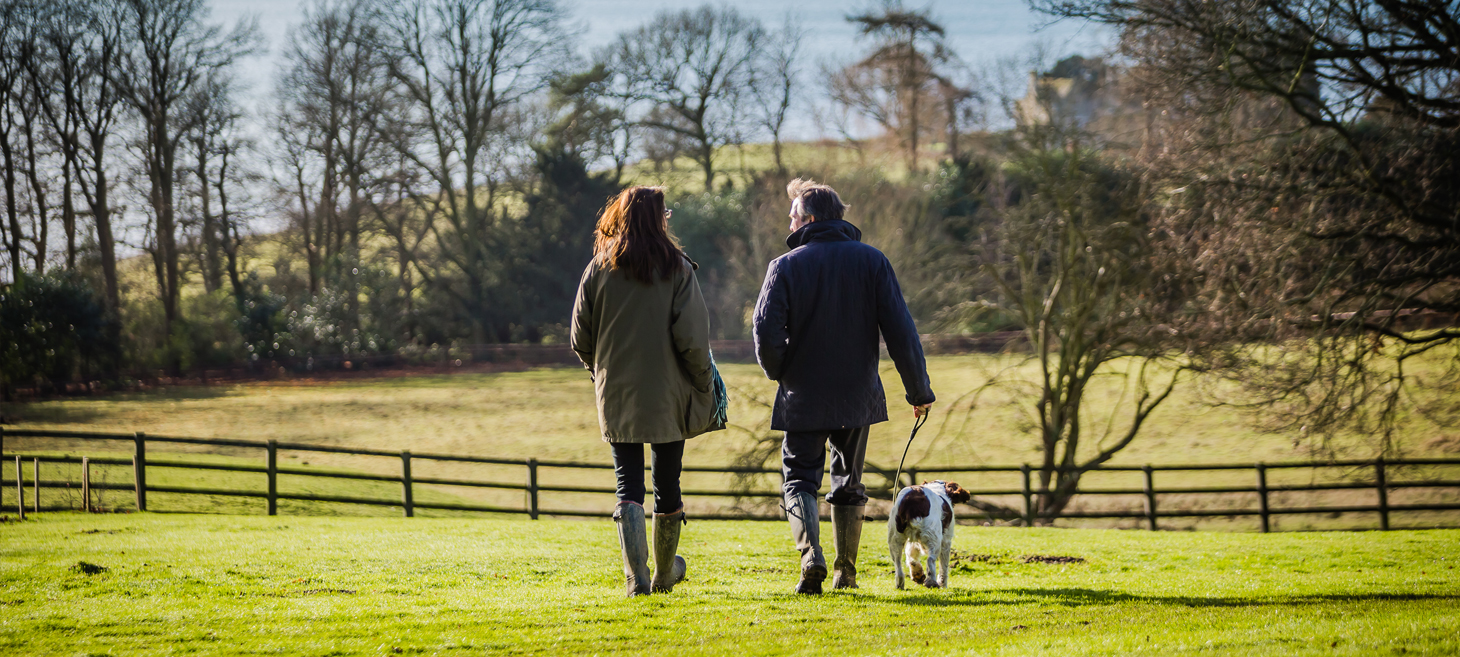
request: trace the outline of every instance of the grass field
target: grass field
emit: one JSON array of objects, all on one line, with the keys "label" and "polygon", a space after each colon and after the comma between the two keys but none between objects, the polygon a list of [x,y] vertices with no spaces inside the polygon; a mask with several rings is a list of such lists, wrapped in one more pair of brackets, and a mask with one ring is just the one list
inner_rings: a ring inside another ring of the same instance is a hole
[{"label": "grass field", "polygon": [[[146,392],[0,406],[0,411],[13,425],[34,428],[139,431],[163,435],[265,439],[436,452],[605,461],[609,452],[598,436],[592,384],[580,368],[564,367],[515,372],[373,377],[325,381],[302,379],[196,387],[171,387]],[[997,389],[972,401],[963,397],[1018,357],[977,355],[930,357],[928,370],[939,399],[932,419],[909,456],[909,465],[1020,463],[1036,458],[1027,393]],[[1231,408],[1210,408],[1189,386],[1181,389],[1149,420],[1140,438],[1114,461],[1120,464],[1272,461],[1311,457],[1313,445],[1292,435],[1262,433],[1251,427],[1251,417]],[[721,368],[731,389],[731,424],[748,429],[713,433],[689,442],[687,461],[698,464],[722,463],[753,435],[765,435],[768,408],[754,400],[770,401],[775,389],[754,364],[724,364]],[[875,463],[895,463],[912,421],[891,361],[883,361],[883,375],[892,421],[874,426],[867,459]],[[1400,436],[1402,452],[1414,456],[1460,453],[1460,436],[1416,418],[1413,428]],[[1353,435],[1332,445],[1338,457],[1372,458],[1378,444]],[[1118,380],[1099,380],[1090,395],[1092,409],[1107,409],[1119,398]],[[1090,449],[1104,424],[1102,415],[1094,415],[1086,441]]]},{"label": "grass field", "polygon": [[[889,180],[901,181],[909,177],[905,153],[899,149],[889,150],[886,144],[867,143],[858,148],[846,143],[828,142],[783,142],[782,159],[790,177],[819,177],[861,169],[876,169]],[[673,161],[660,164],[645,160],[629,165],[624,172],[624,182],[628,184],[666,186],[670,198],[701,193],[704,189],[704,175],[700,164],[688,155],[682,155]],[[737,146],[724,146],[717,148],[714,163],[718,191],[728,183],[734,188],[745,189],[756,175],[766,175],[776,172],[774,156],[771,143],[754,143]],[[929,160],[924,160],[924,171],[930,169]]]},{"label": "grass field", "polygon": [[[401,377],[388,375],[339,381],[287,380],[159,390],[97,398],[57,400],[0,408],[13,426],[288,441],[373,448],[607,463],[609,451],[599,438],[592,389],[586,374],[574,367],[524,371]],[[926,473],[948,465],[1011,464],[1037,461],[1025,393],[1000,388],[975,398],[966,396],[1016,357],[970,355],[931,357],[930,377],[941,401],[909,455],[908,465]],[[1310,459],[1316,446],[1293,436],[1260,432],[1236,409],[1210,407],[1187,386],[1153,415],[1141,437],[1114,460],[1113,464],[1242,463]],[[725,465],[757,438],[778,439],[766,426],[768,408],[755,400],[769,401],[775,388],[754,365],[727,364],[722,368],[732,391],[731,422],[740,427],[691,440],[685,457],[691,465]],[[884,385],[890,396],[892,421],[874,426],[867,460],[886,468],[895,468],[911,422],[891,363],[884,363]],[[395,474],[399,459],[283,451],[280,464]],[[1417,418],[1400,438],[1406,456],[1451,456],[1460,451],[1460,436]],[[283,477],[280,490],[389,498],[400,495],[395,484]],[[211,484],[236,488],[261,486],[262,475],[154,469],[149,476],[153,484],[188,486]],[[523,482],[523,468],[417,463],[415,475]],[[260,501],[154,495],[152,508],[157,510],[259,512]],[[9,439],[6,452],[127,453],[129,443],[105,445]],[[426,488],[432,499],[518,506],[523,502],[521,492]],[[397,509],[285,503],[284,513],[396,514]],[[545,494],[545,508],[608,509],[612,496],[588,499],[575,494]],[[1330,445],[1335,456],[1372,459],[1376,445],[1363,437],[1350,435]],[[1372,490],[1300,499],[1291,493],[1288,504],[1371,504]],[[545,482],[574,477],[574,484],[609,486],[612,475],[606,471],[546,471]],[[1017,488],[1017,474],[959,475],[965,487]],[[1140,487],[1137,473],[1102,473],[1086,478],[1087,487]],[[1366,526],[1339,519],[1292,517],[1279,521],[1282,528]],[[1092,408],[1111,408],[1121,395],[1113,376],[1092,391]],[[1252,472],[1203,474],[1205,485],[1251,485]],[[262,462],[261,450],[215,450],[207,457]],[[725,487],[723,476],[686,476],[686,488]],[[1310,482],[1310,471],[1273,472],[1271,484]],[[130,467],[98,468],[98,475],[118,483],[130,482]],[[130,509],[130,494],[115,491],[103,507]],[[182,448],[149,447],[151,458],[177,458]],[[1417,491],[1394,492],[1392,503],[1424,502]],[[1397,526],[1435,526],[1430,517],[1397,518]],[[713,500],[691,499],[696,511],[710,510]],[[14,490],[0,491],[0,504],[13,504]],[[1232,527],[1251,530],[1254,521],[1242,518]],[[1453,479],[1454,471],[1417,474]],[[1110,501],[1139,508],[1139,499]],[[775,487],[770,476],[757,485]]]},{"label": "grass field", "polygon": [[[1460,650],[1460,531],[1277,534],[1155,533],[1096,530],[960,528],[954,546],[960,557],[948,590],[893,590],[884,533],[874,524],[863,534],[861,590],[811,599],[794,596],[795,554],[780,523],[690,522],[680,551],[690,562],[690,579],[670,595],[623,599],[614,529],[610,522],[473,519],[287,518],[150,514],[93,516],[52,514],[0,527],[0,653],[18,655],[185,654],[353,655],[406,654],[945,654],[1050,655],[1169,654],[1298,655],[1453,654]],[[1024,563],[1030,555],[1079,557],[1078,563]]]}]

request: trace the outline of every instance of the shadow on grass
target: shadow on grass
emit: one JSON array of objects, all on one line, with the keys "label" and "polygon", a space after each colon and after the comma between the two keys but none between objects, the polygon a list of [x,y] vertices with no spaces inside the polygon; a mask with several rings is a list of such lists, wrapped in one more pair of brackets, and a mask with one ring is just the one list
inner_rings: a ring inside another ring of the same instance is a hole
[{"label": "shadow on grass", "polygon": [[8,424],[19,425],[30,423],[59,424],[81,424],[115,416],[116,412],[99,405],[75,404],[70,402],[100,401],[109,402],[177,402],[215,399],[238,394],[230,385],[211,386],[171,386],[142,391],[130,391],[38,399],[32,401],[6,402],[0,405],[0,413]]},{"label": "shadow on grass", "polygon": [[895,596],[887,600],[895,603],[919,606],[971,606],[1023,604],[1034,601],[1070,607],[1132,603],[1186,607],[1190,608],[1227,607],[1293,606],[1353,602],[1402,601],[1439,601],[1460,602],[1460,595],[1446,594],[1391,593],[1320,594],[1271,597],[1213,597],[1138,595],[1120,591],[1073,588],[1040,589],[1035,587],[991,590],[957,590],[921,593],[913,592],[901,597]]}]

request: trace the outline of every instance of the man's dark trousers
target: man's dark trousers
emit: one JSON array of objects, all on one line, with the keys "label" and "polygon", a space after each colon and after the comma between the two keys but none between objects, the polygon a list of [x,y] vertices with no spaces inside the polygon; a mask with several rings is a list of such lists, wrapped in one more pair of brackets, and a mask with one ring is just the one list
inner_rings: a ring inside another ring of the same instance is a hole
[{"label": "man's dark trousers", "polygon": [[819,431],[788,431],[784,434],[782,456],[785,497],[804,492],[814,495],[819,491],[826,458],[826,445],[830,442],[831,460],[831,489],[826,499],[830,504],[840,506],[865,506],[868,500],[862,480],[865,454],[870,427],[864,427]]}]

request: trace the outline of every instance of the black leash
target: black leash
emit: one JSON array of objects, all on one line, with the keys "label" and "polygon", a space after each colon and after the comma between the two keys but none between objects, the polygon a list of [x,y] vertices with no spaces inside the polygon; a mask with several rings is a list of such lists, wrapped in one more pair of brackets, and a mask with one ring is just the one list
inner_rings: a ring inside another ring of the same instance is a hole
[{"label": "black leash", "polygon": [[894,480],[894,500],[901,487],[901,482],[900,477],[907,453],[920,428],[925,424],[931,412],[930,409],[917,419],[911,432],[898,466]]}]

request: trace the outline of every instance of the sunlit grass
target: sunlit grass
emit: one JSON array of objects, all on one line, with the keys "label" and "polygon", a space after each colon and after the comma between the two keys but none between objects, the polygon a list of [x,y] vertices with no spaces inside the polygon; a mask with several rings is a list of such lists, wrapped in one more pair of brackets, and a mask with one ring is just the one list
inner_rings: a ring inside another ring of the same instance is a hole
[{"label": "sunlit grass", "polygon": [[[824,178],[840,172],[875,169],[887,180],[896,182],[906,180],[909,171],[903,153],[890,151],[881,143],[826,142],[787,142],[782,144],[782,161],[789,177],[813,177]],[[658,185],[667,187],[667,193],[671,202],[677,197],[704,193],[704,173],[701,165],[689,155],[682,155],[669,162],[640,161],[624,168],[624,184]],[[740,144],[716,148],[714,163],[716,180],[715,191],[746,188],[756,176],[776,173],[772,143]],[[935,159],[930,157],[924,165],[931,167]],[[836,180],[827,180],[834,185]]]},{"label": "sunlit grass", "polygon": [[[796,556],[781,524],[690,521],[680,551],[690,560],[690,579],[670,595],[624,600],[613,524],[605,521],[564,521],[55,514],[0,528],[0,650],[7,654],[725,654],[1220,654],[1249,655],[1453,653],[1460,649],[1460,531],[1278,534],[1160,533],[1084,530],[959,528],[954,550],[973,557],[960,560],[947,590],[893,590],[884,536],[876,524],[863,533],[861,590],[809,598],[793,596]],[[1027,555],[1073,556],[1083,563],[1024,563]],[[81,562],[105,569],[87,575]]]},{"label": "sunlit grass", "polygon": [[[144,431],[151,434],[256,439],[522,458],[567,459],[606,462],[610,453],[599,437],[591,380],[581,368],[563,367],[525,371],[401,377],[388,375],[340,381],[283,380],[198,387],[178,387],[89,399],[68,399],[5,406],[4,414],[20,427],[106,431]],[[930,380],[939,397],[933,416],[909,454],[909,465],[926,468],[954,464],[1016,464],[1037,458],[1030,391],[1016,387],[999,387],[969,397],[997,373],[1015,366],[1015,379],[1034,375],[1021,356],[972,355],[930,357]],[[1121,465],[1274,461],[1308,458],[1308,446],[1295,435],[1266,434],[1252,428],[1250,417],[1235,409],[1209,407],[1195,386],[1187,385],[1152,415],[1139,438],[1113,462]],[[731,423],[741,428],[709,434],[690,441],[686,459],[693,464],[723,464],[755,435],[771,435],[765,424],[775,387],[754,364],[721,364],[731,392]],[[882,362],[891,421],[874,426],[867,459],[876,464],[895,465],[911,425],[910,408],[902,403],[902,386],[890,361]],[[1447,431],[1417,418],[1400,437],[1406,455],[1439,455],[1460,446],[1445,442]],[[1121,378],[1098,377],[1089,394],[1089,407],[1099,420],[1120,397]],[[1378,445],[1362,436],[1348,436],[1337,445],[1343,457],[1372,458]],[[1101,422],[1087,433],[1087,446],[1095,447]]]}]

